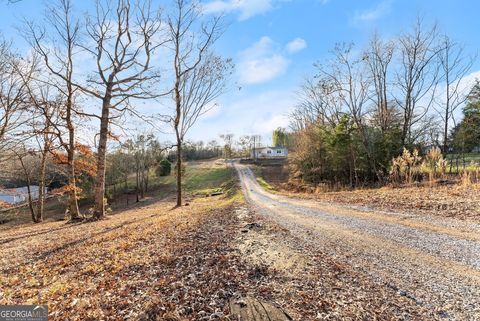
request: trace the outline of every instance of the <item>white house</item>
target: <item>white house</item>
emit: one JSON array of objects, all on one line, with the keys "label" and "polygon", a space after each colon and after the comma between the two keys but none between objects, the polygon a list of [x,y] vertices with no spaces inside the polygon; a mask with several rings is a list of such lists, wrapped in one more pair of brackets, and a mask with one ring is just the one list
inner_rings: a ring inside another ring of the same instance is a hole
[{"label": "white house", "polygon": [[288,154],[288,149],[285,147],[257,147],[252,150],[251,154],[251,158],[254,159],[280,159],[287,158]]},{"label": "white house", "polygon": [[[24,187],[8,189],[0,189],[0,200],[12,204],[16,204],[26,202],[28,201],[28,190],[26,185]],[[31,185],[30,188],[31,194],[33,199],[35,200],[38,198],[39,190],[39,186]],[[47,188],[45,188],[45,193],[47,192]]]}]

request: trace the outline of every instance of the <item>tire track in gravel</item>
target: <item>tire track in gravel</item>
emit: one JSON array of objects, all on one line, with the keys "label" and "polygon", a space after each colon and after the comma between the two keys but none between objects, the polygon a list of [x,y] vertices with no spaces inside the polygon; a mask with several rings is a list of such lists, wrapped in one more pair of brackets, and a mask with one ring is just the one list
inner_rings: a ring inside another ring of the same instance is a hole
[{"label": "tire track in gravel", "polygon": [[321,204],[268,193],[259,186],[251,170],[244,165],[236,164],[244,193],[251,206],[259,213],[275,221],[309,244],[367,274],[379,283],[396,289],[400,295],[406,296],[435,312],[439,319],[452,320],[480,320],[480,241],[477,232],[480,231],[480,226],[468,223],[453,226],[450,221],[440,218],[432,218],[426,221],[424,217],[412,215],[390,214],[371,211],[366,212],[356,209],[338,206]]}]

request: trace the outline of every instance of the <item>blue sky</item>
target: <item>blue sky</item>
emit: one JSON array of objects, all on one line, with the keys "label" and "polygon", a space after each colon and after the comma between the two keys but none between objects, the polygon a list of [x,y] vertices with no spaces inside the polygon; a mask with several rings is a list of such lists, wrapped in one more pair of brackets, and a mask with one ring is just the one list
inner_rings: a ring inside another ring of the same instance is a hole
[{"label": "blue sky", "polygon": [[[464,0],[367,0],[363,1],[343,0],[214,0],[203,2],[207,11],[211,13],[225,12],[230,27],[216,45],[217,52],[234,59],[237,69],[228,92],[219,99],[219,107],[212,110],[191,130],[189,138],[195,140],[218,139],[219,134],[229,132],[239,136],[243,134],[262,134],[266,143],[273,128],[288,125],[288,113],[296,102],[296,92],[303,80],[314,72],[313,63],[328,59],[329,51],[337,42],[353,42],[361,48],[366,43],[373,32],[377,31],[384,37],[391,38],[408,29],[419,14],[428,23],[437,22],[442,31],[464,45],[467,53],[476,53],[480,46],[478,13],[480,9],[480,1]],[[42,0],[25,0],[9,6],[3,0],[0,5],[0,28],[5,38],[12,38],[20,49],[24,45],[13,26],[24,16],[34,18],[43,11]],[[74,0],[81,10],[88,9],[89,0]],[[480,71],[480,63],[476,61],[471,73]]]}]

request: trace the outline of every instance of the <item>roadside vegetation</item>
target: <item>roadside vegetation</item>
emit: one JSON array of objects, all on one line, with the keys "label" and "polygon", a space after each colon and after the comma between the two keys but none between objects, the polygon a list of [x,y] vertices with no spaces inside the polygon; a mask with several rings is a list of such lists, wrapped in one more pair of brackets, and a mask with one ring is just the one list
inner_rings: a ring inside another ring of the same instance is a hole
[{"label": "roadside vegetation", "polygon": [[274,190],[273,186],[266,181],[263,177],[259,176],[257,177],[256,178],[257,182],[259,183],[262,188],[263,188],[267,191],[273,192]]},{"label": "roadside vegetation", "polygon": [[352,44],[339,44],[332,51],[330,58],[315,65],[313,77],[307,80],[300,89],[299,103],[291,115],[290,131],[280,129],[273,134],[274,140],[281,141],[291,149],[289,159],[292,181],[297,180],[299,184],[330,185],[333,189],[344,188],[355,188],[428,182],[429,184],[447,180],[460,181],[468,174],[473,184],[477,181],[480,164],[476,155],[480,146],[480,85],[477,81],[465,82],[464,76],[468,74],[475,58],[465,55],[461,45],[434,25],[429,25],[420,19],[409,29],[391,41],[376,32],[365,47],[360,48]]},{"label": "roadside vegetation", "polygon": [[365,47],[360,48],[352,44],[337,44],[328,58],[314,65],[314,76],[306,80],[299,90],[298,104],[290,115],[290,128],[279,128],[272,132],[272,146],[288,146],[288,159],[283,166],[269,166],[266,160],[257,161],[256,175],[258,183],[266,190],[327,201],[405,212],[410,212],[478,220],[480,213],[478,194],[480,183],[480,80],[468,81],[464,79],[476,58],[465,55],[461,45],[434,25],[429,25],[419,18],[409,30],[392,39],[386,39],[376,32]]}]

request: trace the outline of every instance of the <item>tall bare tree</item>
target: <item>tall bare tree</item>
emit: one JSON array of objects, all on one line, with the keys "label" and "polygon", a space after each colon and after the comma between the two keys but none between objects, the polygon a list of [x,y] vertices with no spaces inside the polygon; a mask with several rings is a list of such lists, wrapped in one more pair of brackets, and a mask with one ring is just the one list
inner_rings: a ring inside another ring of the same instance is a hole
[{"label": "tall bare tree", "polygon": [[306,79],[303,84],[298,94],[299,98],[299,103],[290,115],[293,122],[291,122],[292,129],[297,130],[302,130],[314,124],[319,124],[333,126],[338,124],[341,113],[341,105],[339,102],[338,96],[334,94],[336,91],[336,87],[323,79],[319,79],[315,77],[312,79]]},{"label": "tall bare tree", "polygon": [[474,62],[474,57],[467,57],[462,46],[446,35],[445,35],[441,41],[439,54],[440,66],[440,76],[445,84],[445,87],[435,101],[435,109],[438,112],[443,124],[443,153],[447,152],[449,131],[452,119],[454,122],[454,112],[467,100],[470,89],[462,83],[462,80],[471,69]]},{"label": "tall bare tree", "polygon": [[230,60],[226,60],[211,53],[210,49],[223,31],[220,17],[215,17],[206,21],[202,17],[200,4],[196,1],[184,0],[174,0],[174,11],[168,17],[168,31],[170,43],[174,55],[173,64],[174,74],[173,99],[176,106],[171,120],[176,136],[177,180],[177,206],[182,206],[182,146],[185,136],[201,115],[207,112],[212,102],[225,90],[227,76],[231,71],[233,66]]},{"label": "tall bare tree", "polygon": [[129,104],[133,100],[154,98],[152,86],[159,76],[152,65],[152,56],[157,48],[164,43],[159,34],[161,25],[160,12],[152,8],[151,1],[134,1],[124,0],[110,1],[97,0],[96,5],[96,15],[87,19],[87,31],[90,41],[81,47],[93,56],[96,62],[96,71],[87,81],[87,85],[76,85],[84,92],[101,101],[101,114],[96,116],[100,123],[97,152],[97,168],[95,188],[95,201],[94,218],[99,219],[104,218],[105,208],[105,179],[107,142],[111,135],[110,126],[113,121],[127,111],[136,112]]},{"label": "tall bare tree", "polygon": [[[75,54],[79,49],[78,45],[80,25],[79,21],[73,17],[73,11],[72,0],[56,0],[56,3],[48,8],[46,16],[49,26],[49,30],[53,30],[47,35],[45,27],[39,28],[35,27],[32,22],[27,24],[27,31],[25,35],[27,39],[32,45],[36,52],[42,57],[44,65],[53,77],[41,79],[45,82],[54,85],[63,97],[62,111],[61,111],[63,122],[51,122],[57,134],[60,144],[67,154],[67,162],[69,186],[68,193],[69,197],[68,206],[68,210],[71,220],[76,220],[81,219],[81,215],[78,205],[78,190],[76,180],[75,158],[76,150],[76,131],[75,120],[80,111],[75,107],[76,88],[74,84],[75,58]],[[65,138],[65,130],[67,134]]]},{"label": "tall bare tree", "polygon": [[392,115],[392,111],[390,107],[391,101],[389,87],[389,71],[395,50],[394,42],[386,42],[381,39],[377,33],[375,33],[370,42],[368,49],[366,50],[364,59],[368,65],[373,84],[374,93],[372,96],[375,106],[375,119],[378,121],[380,129],[384,132],[387,130],[391,122]]},{"label": "tall bare tree", "polygon": [[31,103],[34,111],[38,116],[33,120],[32,124],[33,134],[38,146],[38,154],[40,158],[37,180],[38,186],[38,192],[36,204],[36,212],[31,215],[35,217],[34,222],[42,222],[44,218],[44,207],[46,196],[45,192],[47,185],[47,164],[53,151],[57,149],[54,143],[59,136],[54,127],[59,125],[61,115],[59,114],[63,105],[63,101],[57,97],[51,97],[49,85],[40,85],[38,89],[31,92]]},{"label": "tall bare tree", "polygon": [[[230,133],[225,133],[227,134],[222,134],[219,136],[224,142],[223,149],[225,161],[232,157],[233,151],[234,138],[234,134]],[[257,139],[257,145],[258,143],[258,138],[254,137]]]},{"label": "tall bare tree", "polygon": [[402,141],[403,145],[408,145],[413,143],[418,136],[422,134],[422,128],[416,128],[418,132],[414,132],[415,126],[421,124],[433,103],[434,89],[438,82],[438,72],[439,68],[438,59],[439,48],[438,43],[438,34],[437,27],[426,28],[422,20],[418,18],[411,32],[401,35],[398,40],[400,60],[400,65],[396,77],[397,79],[396,84],[401,96],[396,98],[397,104],[402,107],[403,115],[403,120]]},{"label": "tall bare tree", "polygon": [[31,80],[34,70],[33,64],[26,62],[12,52],[9,42],[1,41],[0,44],[0,151],[4,155],[7,143],[11,143],[13,138],[21,131],[21,127],[25,122],[24,114],[28,105],[28,82]]}]

